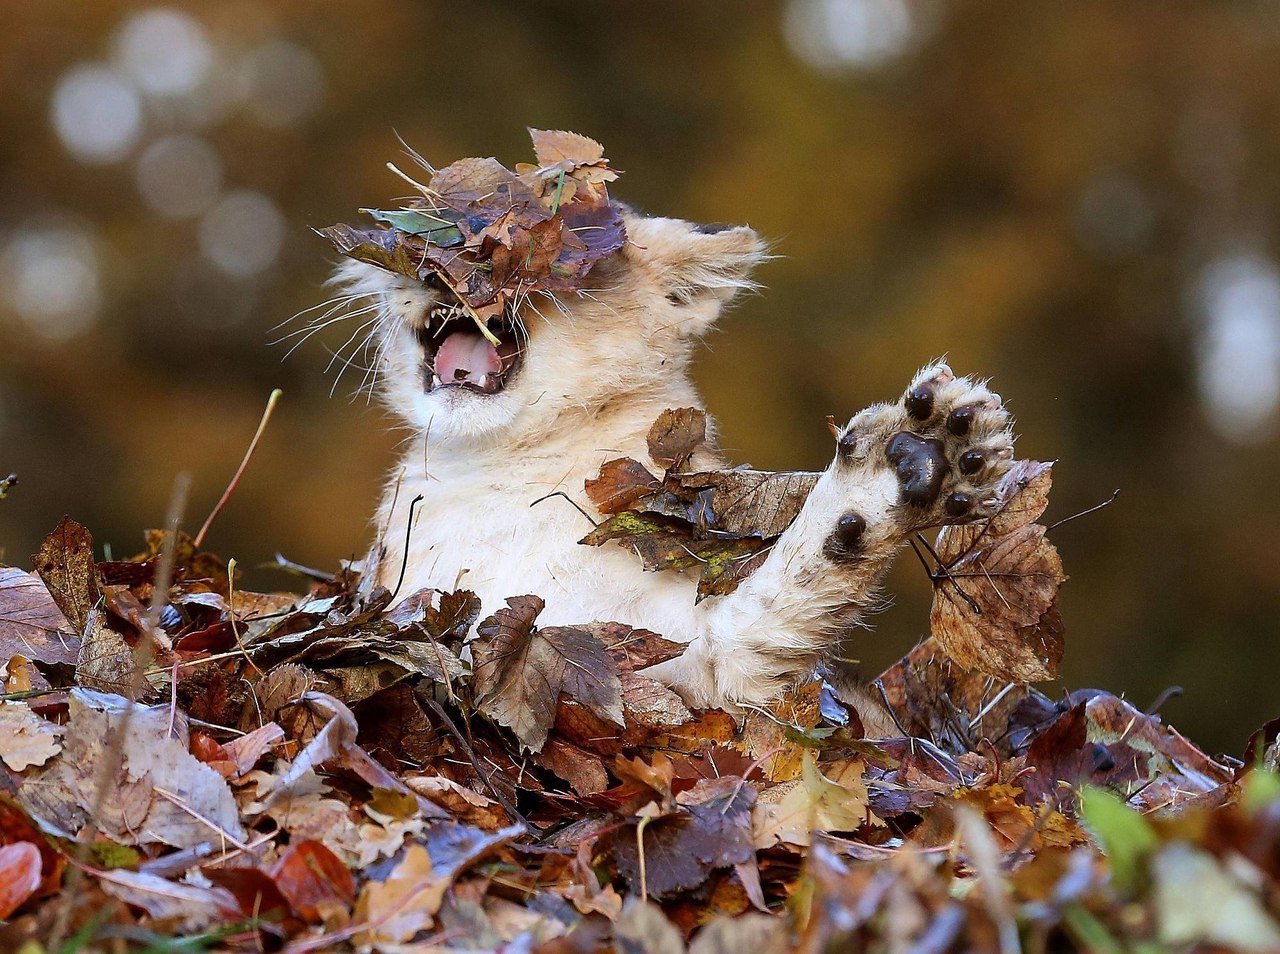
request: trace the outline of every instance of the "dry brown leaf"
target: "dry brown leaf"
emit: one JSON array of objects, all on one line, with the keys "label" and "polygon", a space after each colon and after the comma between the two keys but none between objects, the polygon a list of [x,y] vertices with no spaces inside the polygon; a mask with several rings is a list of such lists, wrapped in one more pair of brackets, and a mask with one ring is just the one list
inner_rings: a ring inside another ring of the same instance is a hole
[{"label": "dry brown leaf", "polygon": [[602,465],[597,477],[586,480],[584,487],[587,496],[602,514],[613,514],[629,509],[654,493],[660,488],[661,482],[641,463],[631,458],[619,458],[608,461]]},{"label": "dry brown leaf", "polygon": [[[46,832],[72,838],[93,812],[103,833],[124,844],[166,844],[185,849],[208,841],[240,844],[246,836],[233,795],[221,775],[189,754],[186,716],[165,706],[148,708],[119,697],[75,688],[70,694],[70,708],[61,755],[28,775],[16,798]],[[100,794],[99,787],[105,780],[108,789]]]},{"label": "dry brown leaf", "polygon": [[1002,480],[997,492],[1000,503],[998,513],[985,523],[944,529],[938,538],[937,555],[942,565],[934,579],[934,601],[930,619],[934,639],[960,664],[1010,681],[1025,683],[1055,678],[1063,654],[1063,625],[1055,604],[1059,586],[1066,578],[1058,552],[1047,539],[1045,527],[1032,523],[1044,510],[1051,481],[1051,464],[1020,462]]},{"label": "dry brown leaf", "polygon": [[687,492],[710,491],[709,496],[702,498],[711,506],[706,521],[716,529],[737,535],[770,538],[781,534],[795,519],[820,475],[812,472],[772,472],[743,469],[730,469],[677,475],[678,485]]},{"label": "dry brown leaf", "polygon": [[0,702],[0,758],[9,769],[20,772],[32,766],[41,766],[62,750],[60,740],[63,728],[34,714],[24,701]]},{"label": "dry brown leaf", "polygon": [[650,455],[657,464],[669,470],[678,470],[705,441],[707,420],[705,412],[697,408],[687,407],[676,409],[668,409],[663,411],[648,431],[647,442]]},{"label": "dry brown leaf", "polygon": [[92,608],[97,604],[100,594],[96,565],[94,559],[92,537],[87,529],[65,515],[54,530],[45,538],[36,554],[32,558],[36,571],[44,582],[58,607],[78,636],[84,632]]},{"label": "dry brown leaf", "polygon": [[622,727],[624,721],[618,665],[596,637],[584,629],[568,627],[535,627],[535,621],[544,604],[540,598],[530,596],[508,598],[507,605],[477,627],[478,639],[473,644],[475,689],[478,709],[510,728],[525,748],[540,750],[555,719],[558,698],[562,692],[597,715]]},{"label": "dry brown leaf", "polygon": [[12,567],[0,567],[0,662],[6,663],[15,656],[44,664],[74,665],[79,647],[79,634],[75,633],[40,578]]}]

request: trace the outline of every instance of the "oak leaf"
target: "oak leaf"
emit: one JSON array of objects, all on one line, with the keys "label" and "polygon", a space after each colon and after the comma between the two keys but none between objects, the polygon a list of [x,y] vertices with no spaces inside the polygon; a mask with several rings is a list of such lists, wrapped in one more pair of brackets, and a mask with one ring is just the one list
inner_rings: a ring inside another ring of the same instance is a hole
[{"label": "oak leaf", "polygon": [[20,772],[30,767],[43,765],[61,751],[60,737],[63,733],[63,728],[34,714],[26,703],[20,701],[0,702],[0,760],[13,771]]}]

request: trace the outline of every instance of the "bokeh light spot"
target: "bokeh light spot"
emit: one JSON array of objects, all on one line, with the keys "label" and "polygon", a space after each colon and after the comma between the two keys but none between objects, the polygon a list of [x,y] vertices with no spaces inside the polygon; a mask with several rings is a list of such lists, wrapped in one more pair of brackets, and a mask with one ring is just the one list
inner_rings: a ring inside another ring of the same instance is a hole
[{"label": "bokeh light spot", "polygon": [[109,68],[87,64],[72,68],[58,82],[52,98],[51,117],[56,132],[66,148],[83,163],[102,163],[116,161],[127,155],[138,139],[142,124],[142,108],[136,89],[118,72]]},{"label": "bokeh light spot", "polygon": [[137,187],[147,205],[159,215],[169,218],[186,218],[201,214],[213,204],[221,187],[223,175],[222,163],[215,149],[203,139],[188,135],[176,135],[161,139],[149,146],[138,160],[136,171]]},{"label": "bokeh light spot", "polygon": [[876,68],[899,57],[908,50],[915,38],[916,28],[912,11],[905,0],[791,0],[786,10],[785,31],[789,45],[797,56],[813,66],[828,70]]},{"label": "bokeh light spot", "polygon": [[202,219],[199,230],[200,246],[204,255],[226,273],[236,277],[250,277],[272,266],[278,257],[283,241],[286,225],[285,217],[276,204],[262,193],[250,190],[241,190],[229,194],[219,201]]},{"label": "bokeh light spot", "polygon": [[203,26],[188,14],[168,8],[154,8],[132,15],[121,25],[115,37],[116,59],[120,68],[129,74],[143,91],[158,96],[178,95],[191,92],[203,82],[213,64],[214,52]]},{"label": "bokeh light spot", "polygon": [[1273,431],[1280,402],[1280,276],[1271,260],[1248,253],[1224,256],[1207,267],[1199,283],[1200,311],[1204,322],[1198,352],[1200,392],[1212,426],[1221,436],[1238,443],[1251,443],[1266,438]]},{"label": "bokeh light spot", "polygon": [[101,306],[100,264],[95,237],[86,226],[68,219],[47,216],[20,228],[9,238],[0,256],[0,293],[5,303],[28,328],[49,342],[62,342],[82,333],[93,325]]},{"label": "bokeh light spot", "polygon": [[247,106],[259,121],[268,127],[281,127],[296,124],[315,111],[323,99],[325,84],[325,73],[318,59],[307,49],[293,42],[282,40],[265,44],[246,56],[245,71],[249,79]]}]

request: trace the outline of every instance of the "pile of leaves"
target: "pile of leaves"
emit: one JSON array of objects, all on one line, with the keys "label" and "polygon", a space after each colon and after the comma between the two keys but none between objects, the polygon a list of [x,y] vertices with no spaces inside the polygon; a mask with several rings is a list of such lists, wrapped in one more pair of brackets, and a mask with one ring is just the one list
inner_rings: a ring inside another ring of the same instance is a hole
[{"label": "pile of leaves", "polygon": [[[25,569],[0,567],[0,765],[0,948],[17,951],[160,950],[652,952],[887,950],[1147,950],[1201,946],[1248,950],[1280,948],[1280,719],[1258,731],[1239,759],[1210,758],[1153,714],[1094,689],[1049,697],[1028,685],[1056,672],[1063,632],[1054,604],[1063,569],[1042,525],[1052,468],[1026,461],[1003,482],[997,516],[917,543],[935,589],[932,636],[870,685],[897,729],[887,738],[867,739],[860,713],[817,677],[767,706],[734,713],[692,709],[645,670],[682,652],[682,645],[614,621],[539,627],[542,600],[530,593],[487,608],[469,591],[361,595],[354,572],[313,578],[305,595],[243,592],[231,567],[176,530],[149,533],[145,550],[130,560],[98,560],[89,531],[65,518]],[[693,411],[667,411],[650,434],[651,463],[612,461],[586,489],[607,518],[584,543],[628,545],[652,567],[700,568],[708,593],[727,592],[789,522],[811,484],[809,475],[691,469],[706,423]]]},{"label": "pile of leaves", "polygon": [[574,291],[593,266],[624,246],[627,234],[619,209],[608,201],[607,183],[617,178],[598,142],[573,132],[530,129],[537,164],[518,164],[513,172],[494,158],[463,158],[437,171],[415,156],[433,174],[425,185],[397,171],[420,194],[396,210],[365,210],[380,226],[362,230],[342,223],[318,230],[342,254],[422,282],[432,277],[450,290],[487,335],[489,320],[511,313],[529,293]]}]

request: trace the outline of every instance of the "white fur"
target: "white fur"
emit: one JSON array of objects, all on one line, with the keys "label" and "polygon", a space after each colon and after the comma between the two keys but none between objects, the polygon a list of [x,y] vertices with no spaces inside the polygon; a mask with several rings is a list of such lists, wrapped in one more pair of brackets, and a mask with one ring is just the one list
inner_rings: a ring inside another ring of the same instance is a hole
[{"label": "white fur", "polygon": [[[500,394],[480,395],[456,388],[426,393],[422,386],[422,352],[410,329],[423,323],[433,294],[423,286],[359,263],[344,262],[337,277],[354,293],[373,296],[388,321],[380,322],[382,394],[414,431],[403,458],[390,477],[377,517],[378,539],[370,556],[370,581],[406,595],[424,587],[473,590],[489,614],[511,596],[534,593],[547,601],[541,625],[615,620],[690,644],[683,657],[652,670],[698,705],[763,701],[814,668],[872,600],[875,584],[906,534],[897,508],[898,480],[880,458],[863,466],[838,461],[823,475],[797,519],[779,539],[760,569],[732,595],[695,602],[696,579],[675,572],[645,572],[638,557],[613,544],[593,548],[578,543],[598,517],[582,488],[606,460],[626,455],[647,462],[646,433],[663,409],[702,405],[686,371],[693,347],[764,255],[764,246],[749,228],[705,234],[683,221],[627,215],[629,246],[592,271],[589,294],[555,301],[534,298],[521,315],[530,337],[522,366]],[[823,543],[841,515],[852,508],[868,520],[867,558],[839,564],[824,556]],[[710,450],[693,461],[699,468],[719,465]]]}]

